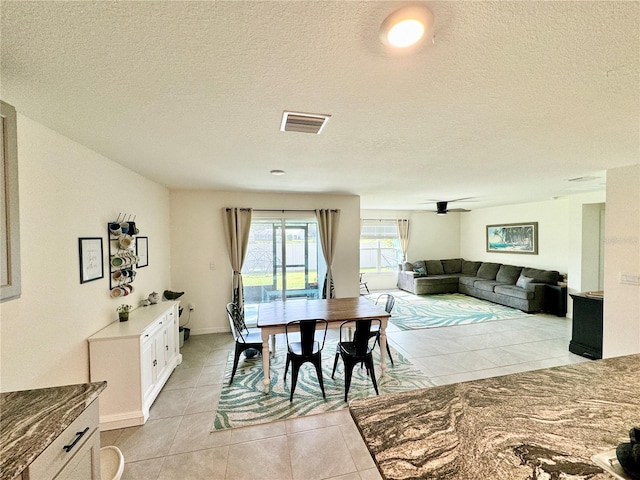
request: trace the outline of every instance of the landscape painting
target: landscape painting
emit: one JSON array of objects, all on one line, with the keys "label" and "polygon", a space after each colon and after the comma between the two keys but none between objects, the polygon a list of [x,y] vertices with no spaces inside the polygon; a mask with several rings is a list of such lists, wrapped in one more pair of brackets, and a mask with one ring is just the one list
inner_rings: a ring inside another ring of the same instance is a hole
[{"label": "landscape painting", "polygon": [[527,223],[522,223],[491,225],[487,225],[486,238],[487,252],[515,253],[524,254],[538,254],[538,222],[529,222]]}]

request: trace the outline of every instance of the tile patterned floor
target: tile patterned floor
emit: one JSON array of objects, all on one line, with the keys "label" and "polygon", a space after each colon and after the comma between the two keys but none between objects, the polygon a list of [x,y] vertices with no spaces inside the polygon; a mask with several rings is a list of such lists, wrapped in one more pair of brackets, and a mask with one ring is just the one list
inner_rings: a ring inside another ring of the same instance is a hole
[{"label": "tile patterned floor", "polygon": [[[100,433],[102,445],[116,445],[122,450],[126,462],[123,480],[225,480],[259,479],[292,480],[372,480],[381,478],[348,412],[342,411],[249,427],[209,432],[221,391],[227,356],[234,346],[231,334],[190,336],[182,349],[183,362],[174,372],[152,407],[149,419],[145,425]],[[537,315],[514,319],[459,326],[407,331],[389,326],[388,337],[392,345],[439,385],[490,377],[580,362],[588,360],[567,352],[571,333],[571,320],[547,315]]]}]

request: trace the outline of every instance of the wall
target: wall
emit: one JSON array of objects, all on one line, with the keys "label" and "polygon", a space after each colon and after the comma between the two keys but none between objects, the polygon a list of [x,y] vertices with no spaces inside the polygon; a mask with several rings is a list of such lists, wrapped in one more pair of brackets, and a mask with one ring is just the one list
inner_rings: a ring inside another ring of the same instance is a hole
[{"label": "wall", "polygon": [[[176,290],[186,292],[181,299],[184,306],[192,302],[196,307],[188,322],[192,334],[199,334],[230,331],[224,306],[231,300],[231,269],[224,234],[222,209],[226,207],[248,207],[257,209],[290,210],[325,208],[336,208],[341,210],[338,240],[333,266],[335,288],[337,297],[358,296],[359,254],[359,229],[360,205],[358,196],[333,195],[198,191],[171,191],[171,257],[172,283]],[[180,324],[185,325],[189,314],[184,311]],[[210,269],[213,262],[215,269]]]},{"label": "wall", "polygon": [[[121,301],[109,297],[106,223],[116,217],[119,212],[130,212],[137,215],[136,221],[142,235],[149,237],[149,266],[139,270],[135,282],[136,291],[125,301],[135,306],[153,290],[160,291],[168,285],[170,277],[169,252],[169,194],[168,190],[23,116],[18,115],[18,137],[22,282],[22,295],[19,299],[1,304],[0,349],[0,391],[9,391],[85,382],[89,380],[88,337],[118,318],[115,309]],[[84,284],[79,283],[78,237],[103,237],[105,278]]]},{"label": "wall", "polygon": [[629,274],[640,277],[640,165],[611,169],[607,173],[607,211],[605,223],[605,239],[604,318],[603,351],[604,357],[611,357],[640,352],[640,286],[620,283],[620,274]]},{"label": "wall", "polygon": [[[459,256],[460,242],[460,213],[451,213],[443,216],[439,216],[432,212],[400,210],[361,210],[361,218],[372,219],[391,219],[408,218],[410,222],[410,230],[407,260],[412,261],[431,259],[455,258]],[[367,273],[363,278],[367,283],[370,290],[383,290],[396,288],[397,282],[397,272],[391,273]]]}]

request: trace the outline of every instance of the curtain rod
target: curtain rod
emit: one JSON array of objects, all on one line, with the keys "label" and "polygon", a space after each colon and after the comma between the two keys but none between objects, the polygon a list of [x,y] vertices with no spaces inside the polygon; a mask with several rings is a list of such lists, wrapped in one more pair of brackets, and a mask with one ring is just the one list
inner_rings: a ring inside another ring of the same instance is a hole
[{"label": "curtain rod", "polygon": [[[314,209],[253,209],[253,211],[258,212],[283,212],[281,213],[290,212],[307,212],[314,213],[317,211]],[[328,209],[335,212],[339,210],[336,209]]]},{"label": "curtain rod", "polygon": [[360,220],[369,221],[390,221],[403,220],[407,220],[409,219],[399,218],[378,218],[374,219],[368,218],[363,218]]}]

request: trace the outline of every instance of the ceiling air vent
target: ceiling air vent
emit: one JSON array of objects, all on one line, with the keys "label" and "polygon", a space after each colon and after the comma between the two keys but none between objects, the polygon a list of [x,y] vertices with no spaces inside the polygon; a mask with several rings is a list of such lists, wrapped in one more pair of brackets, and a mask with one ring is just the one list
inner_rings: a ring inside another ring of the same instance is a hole
[{"label": "ceiling air vent", "polygon": [[330,115],[316,114],[312,114],[296,112],[285,111],[284,110],[280,129],[281,131],[320,134],[330,117]]},{"label": "ceiling air vent", "polygon": [[579,177],[575,177],[567,180],[567,181],[572,182],[586,182],[594,180],[596,180],[600,177],[590,176],[583,176]]}]

